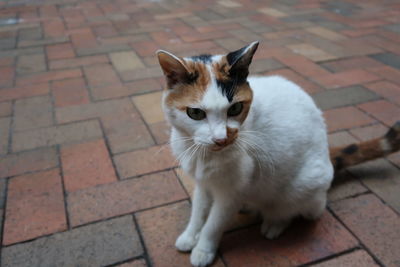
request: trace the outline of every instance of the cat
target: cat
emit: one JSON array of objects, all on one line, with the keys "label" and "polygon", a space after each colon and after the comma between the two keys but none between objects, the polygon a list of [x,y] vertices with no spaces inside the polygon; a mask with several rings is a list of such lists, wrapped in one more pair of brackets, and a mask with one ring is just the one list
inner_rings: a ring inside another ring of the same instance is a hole
[{"label": "cat", "polygon": [[191,251],[190,261],[193,266],[205,266],[212,263],[224,230],[235,215],[243,206],[259,211],[263,219],[261,230],[262,235],[269,239],[277,238],[285,229],[293,218],[300,215],[308,219],[318,219],[325,210],[327,199],[327,191],[331,184],[335,171],[361,162],[383,156],[400,149],[400,122],[394,125],[384,137],[363,143],[337,148],[328,148],[326,125],[321,112],[310,97],[296,84],[280,76],[260,77],[248,76],[250,64],[260,42],[254,42],[238,50],[224,55],[204,55],[182,58],[162,50],[157,51],[158,60],[166,79],[167,87],[163,93],[162,106],[167,120],[172,126],[170,141],[173,153],[179,159],[182,169],[196,180],[190,220],[186,228],[176,241],[175,247],[181,251]]}]

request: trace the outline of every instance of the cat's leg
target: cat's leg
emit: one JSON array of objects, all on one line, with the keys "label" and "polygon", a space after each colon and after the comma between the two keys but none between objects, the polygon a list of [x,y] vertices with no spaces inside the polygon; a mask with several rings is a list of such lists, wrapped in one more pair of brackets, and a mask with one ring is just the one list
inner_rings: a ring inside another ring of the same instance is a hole
[{"label": "cat's leg", "polygon": [[314,220],[320,218],[325,210],[327,201],[327,192],[324,190],[315,193],[306,203],[301,214],[305,219]]},{"label": "cat's leg", "polygon": [[239,208],[240,208],[234,200],[233,201],[234,197],[220,197],[214,199],[209,215],[205,224],[200,234],[199,239],[197,244],[192,251],[191,256],[191,262],[193,266],[199,267],[206,266],[212,263],[215,257],[218,246],[221,238],[224,232],[231,221],[232,217],[237,213]]},{"label": "cat's leg", "polygon": [[176,248],[180,251],[189,251],[193,249],[197,242],[199,234],[204,224],[208,214],[211,204],[211,198],[203,187],[198,183],[195,188],[193,197],[191,214],[189,222],[185,230],[177,239],[175,244]]}]

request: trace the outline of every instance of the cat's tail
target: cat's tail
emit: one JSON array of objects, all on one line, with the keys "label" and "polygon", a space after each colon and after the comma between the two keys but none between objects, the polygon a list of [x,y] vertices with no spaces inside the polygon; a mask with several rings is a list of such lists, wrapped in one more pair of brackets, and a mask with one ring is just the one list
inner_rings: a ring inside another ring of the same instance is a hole
[{"label": "cat's tail", "polygon": [[335,170],[335,171],[367,161],[382,157],[389,154],[400,150],[400,120],[394,124],[384,136],[371,140],[359,143],[349,145],[341,147],[330,147],[330,157]]}]

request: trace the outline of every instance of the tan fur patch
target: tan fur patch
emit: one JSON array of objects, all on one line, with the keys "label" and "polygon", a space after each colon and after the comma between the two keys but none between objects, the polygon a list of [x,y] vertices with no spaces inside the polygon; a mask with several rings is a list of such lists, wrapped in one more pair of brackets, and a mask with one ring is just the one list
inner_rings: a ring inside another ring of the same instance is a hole
[{"label": "tan fur patch", "polygon": [[233,101],[234,102],[242,102],[243,104],[243,108],[242,112],[237,116],[238,120],[242,123],[247,118],[248,112],[249,112],[253,97],[253,93],[248,83],[238,87],[234,96]]},{"label": "tan fur patch", "polygon": [[238,129],[234,128],[231,128],[227,127],[227,145],[229,145],[233,143],[236,139],[238,136]]},{"label": "tan fur patch", "polygon": [[205,92],[207,87],[210,82],[210,76],[204,64],[200,62],[185,61],[183,60],[184,63],[189,72],[197,75],[197,78],[193,84],[181,84],[176,86],[172,92],[167,96],[166,101],[167,106],[174,106],[179,109],[184,110],[186,109],[186,107],[194,103],[200,102]]},{"label": "tan fur patch", "polygon": [[226,59],[226,57],[223,57],[220,62],[217,62],[212,65],[212,69],[216,79],[222,81],[230,80],[229,79],[229,65]]}]

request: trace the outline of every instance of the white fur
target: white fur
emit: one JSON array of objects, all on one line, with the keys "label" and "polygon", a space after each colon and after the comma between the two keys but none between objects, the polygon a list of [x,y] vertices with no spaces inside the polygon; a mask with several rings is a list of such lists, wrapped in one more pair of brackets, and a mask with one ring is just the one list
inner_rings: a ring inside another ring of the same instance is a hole
[{"label": "white fur", "polygon": [[[165,113],[172,126],[171,143],[173,152],[181,162],[182,168],[196,180],[196,184],[190,221],[186,229],[176,241],[176,247],[184,252],[192,250],[191,263],[195,266],[205,266],[211,263],[214,258],[222,234],[230,220],[244,204],[260,211],[264,220],[260,231],[266,238],[276,238],[287,226],[292,218],[298,215],[313,219],[318,218],[324,210],[326,203],[326,194],[333,176],[333,169],[330,161],[327,140],[326,127],[320,111],[309,96],[297,85],[279,76],[271,77],[249,77],[248,81],[253,91],[253,101],[247,118],[242,125],[237,120],[227,117],[227,109],[233,104],[228,102],[214,83],[209,86],[200,104],[194,107],[206,110],[207,118],[200,121],[190,119],[185,112],[164,106]],[[209,150],[213,138],[221,138],[226,134],[225,126],[239,129],[239,137],[234,144],[215,152]]]}]

